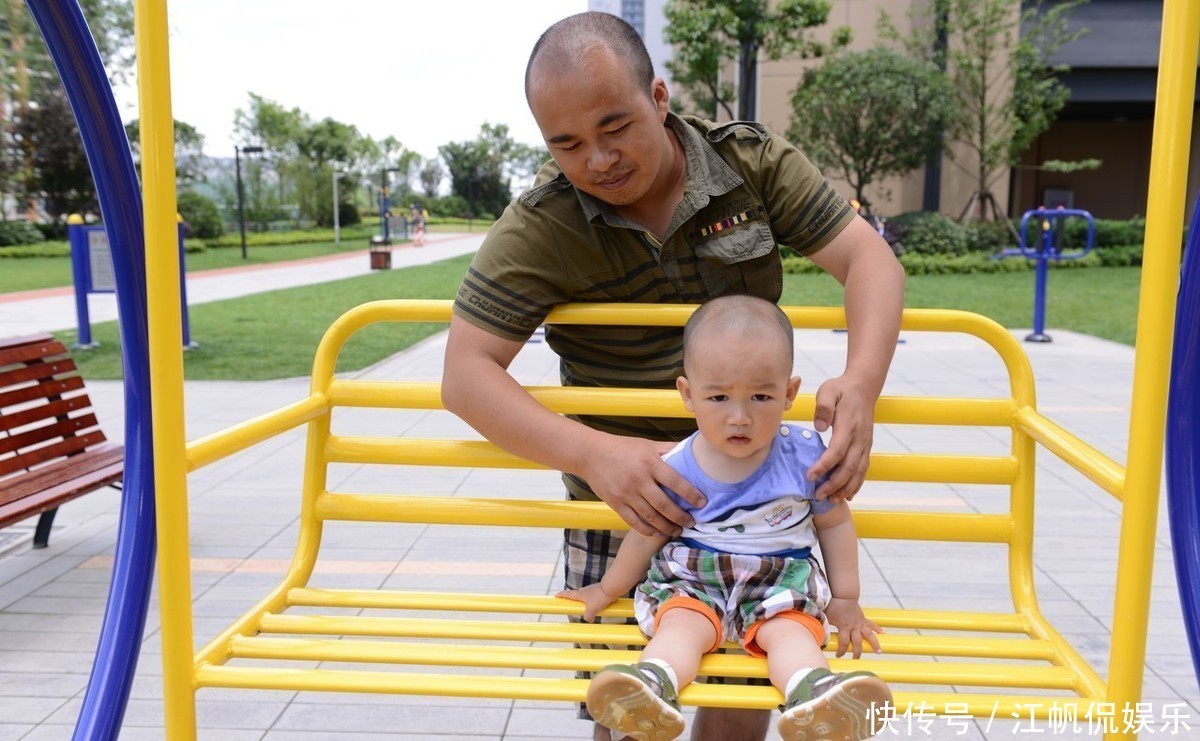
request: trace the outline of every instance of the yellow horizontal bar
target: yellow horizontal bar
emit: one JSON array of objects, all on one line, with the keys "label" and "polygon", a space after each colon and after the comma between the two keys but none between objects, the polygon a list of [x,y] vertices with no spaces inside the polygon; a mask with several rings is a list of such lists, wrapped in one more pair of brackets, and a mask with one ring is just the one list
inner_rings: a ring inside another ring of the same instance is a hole
[{"label": "yellow horizontal bar", "polygon": [[[546,468],[509,453],[487,441],[351,436],[331,436],[324,447],[327,460],[336,463],[532,469]],[[871,480],[915,482],[979,484],[1011,484],[1019,467],[1013,457],[900,454],[880,453],[871,455],[867,478]]]},{"label": "yellow horizontal bar", "polygon": [[186,445],[186,461],[188,472],[193,471],[307,422],[327,412],[330,406],[324,396],[317,394],[297,402],[223,430],[197,439]]},{"label": "yellow horizontal bar", "polygon": [[1008,515],[928,513],[922,512],[873,510],[860,510],[852,513],[859,538],[869,538],[958,542],[976,542],[1009,543],[1014,534],[1013,520]]},{"label": "yellow horizontal bar", "polygon": [[887,608],[877,608],[869,611],[870,618],[884,628],[970,631],[996,633],[1022,633],[1029,635],[1031,628],[1030,620],[1023,615],[1014,613],[990,613],[951,611],[911,610]]},{"label": "yellow horizontal bar", "polygon": [[1100,487],[1119,500],[1123,500],[1125,484],[1125,468],[1115,461],[1032,408],[1024,407],[1014,413],[1014,422],[1018,427]]},{"label": "yellow horizontal bar", "polygon": [[[523,500],[405,495],[347,494],[324,493],[314,503],[314,513],[319,519],[345,521],[568,528],[580,528],[625,530],[629,527],[605,504],[598,502],[581,502],[561,500]],[[1008,542],[1012,534],[1012,521],[1008,515],[958,514],[870,510],[861,510],[853,514],[860,537],[961,542]]]},{"label": "yellow horizontal bar", "polygon": [[317,497],[314,508],[315,515],[320,519],[377,522],[416,522],[420,523],[608,529],[626,530],[628,526],[603,502],[574,502],[563,500],[514,500],[477,498],[339,494],[327,494]]},{"label": "yellow horizontal bar", "polygon": [[[330,691],[439,696],[542,700],[580,702],[585,698],[588,681],[583,679],[378,672],[317,669],[289,669],[201,665],[195,669],[196,687],[218,687],[307,691]],[[895,692],[894,699],[897,708],[920,707],[925,718],[932,714],[983,717],[1049,719],[1052,708],[1074,707],[1081,718],[1091,702],[1101,702],[1102,698],[1053,697],[943,693]],[[763,709],[775,709],[782,699],[773,687],[693,683],[680,691],[679,700],[682,705]]]},{"label": "yellow horizontal bar", "polygon": [[[690,417],[676,390],[666,390],[545,386],[533,386],[524,388],[545,407],[560,414],[597,414],[666,417]],[[1010,427],[1014,406],[1010,399],[881,397],[876,404],[876,423]],[[328,393],[332,406],[442,410],[440,383],[348,380],[333,380]],[[797,395],[793,408],[785,414],[785,419],[803,422],[812,420],[815,403],[813,394]]]},{"label": "yellow horizontal bar", "polygon": [[[640,656],[637,650],[617,651],[591,649],[416,643],[354,640],[255,638],[235,636],[230,645],[231,658],[303,661],[326,661],[490,668],[515,668],[540,670],[595,671],[613,663],[633,663]],[[1033,688],[1071,690],[1078,680],[1068,668],[1048,666],[899,661],[872,663],[873,671],[893,683]],[[766,661],[742,655],[708,654],[701,660],[700,673],[707,676],[767,677]],[[849,671],[863,664],[852,659],[833,659],[834,671]]]}]

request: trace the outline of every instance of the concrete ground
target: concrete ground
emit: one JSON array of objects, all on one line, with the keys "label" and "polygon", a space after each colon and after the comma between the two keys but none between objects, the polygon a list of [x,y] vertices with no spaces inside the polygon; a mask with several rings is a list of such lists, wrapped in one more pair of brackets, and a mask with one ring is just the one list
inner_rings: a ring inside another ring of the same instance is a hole
[{"label": "concrete ground", "polygon": [[[68,739],[79,711],[104,608],[117,524],[118,492],[105,489],[68,504],[60,511],[48,550],[30,550],[33,521],[0,531],[0,653],[0,741]],[[590,738],[590,728],[565,704],[298,692],[202,690],[198,702],[200,738],[224,741],[363,741],[388,738],[523,741]],[[295,544],[303,431],[298,429],[193,473],[189,480],[195,631],[200,646],[260,598],[282,575]],[[343,524],[326,529],[315,585],[428,590],[553,593],[560,582],[558,531]],[[1119,503],[1043,450],[1039,450],[1035,560],[1038,595],[1044,614],[1103,675],[1113,612]],[[867,606],[1010,612],[1004,551],[996,546],[871,540],[862,545],[863,602]],[[1122,464],[1127,449],[1133,352],[1126,346],[1051,328],[1053,344],[1026,346],[1034,366],[1041,410]],[[1164,504],[1160,510],[1144,693],[1153,736],[1200,739],[1200,694],[1187,648],[1174,576]],[[884,395],[999,396],[1008,390],[1002,365],[982,343],[969,337],[905,332]],[[561,497],[554,473],[338,466],[331,473],[330,489],[367,493],[399,490],[455,496]],[[265,382],[189,382],[185,389],[188,439],[215,431],[305,396],[307,378]],[[853,506],[970,513],[1003,511],[1008,498],[994,487],[868,483]],[[1054,727],[998,719],[913,718],[884,732],[883,737],[995,740],[1026,732],[1065,738],[1090,738],[1086,721]],[[875,452],[1009,453],[1002,431],[890,425],[878,428]],[[154,602],[121,739],[163,739],[158,605]],[[355,412],[334,420],[348,432],[443,437],[470,434],[462,423],[444,412]],[[842,368],[846,335],[817,331],[798,332],[796,369],[808,391]],[[434,379],[439,374],[444,334],[352,376],[373,379]],[[514,372],[524,384],[556,383],[556,361],[544,343],[530,342],[514,364]],[[115,440],[123,435],[121,384],[95,381],[88,386],[105,430]]]}]

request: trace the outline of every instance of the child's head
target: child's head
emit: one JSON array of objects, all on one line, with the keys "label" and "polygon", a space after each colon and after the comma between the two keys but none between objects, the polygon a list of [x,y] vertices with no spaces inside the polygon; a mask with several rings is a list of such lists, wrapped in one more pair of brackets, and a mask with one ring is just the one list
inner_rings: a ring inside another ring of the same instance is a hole
[{"label": "child's head", "polygon": [[718,451],[735,458],[766,457],[785,411],[790,408],[800,385],[800,377],[792,377],[793,333],[788,317],[774,304],[756,297],[737,295],[717,298],[700,307],[685,325],[683,344],[684,375],[677,379],[677,387],[687,408],[695,414],[700,432]]}]

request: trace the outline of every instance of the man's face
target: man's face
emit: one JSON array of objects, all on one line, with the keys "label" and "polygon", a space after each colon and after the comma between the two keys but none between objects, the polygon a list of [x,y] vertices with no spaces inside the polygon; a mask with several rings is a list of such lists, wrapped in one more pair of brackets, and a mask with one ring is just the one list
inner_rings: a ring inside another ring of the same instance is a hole
[{"label": "man's face", "polygon": [[589,49],[577,63],[557,69],[551,61],[539,60],[531,76],[529,101],[532,112],[551,154],[565,175],[576,188],[614,206],[636,205],[665,174],[664,161],[670,156],[663,126],[669,106],[667,90],[662,80],[656,77],[650,90],[641,88],[633,79],[625,64],[605,47]]}]

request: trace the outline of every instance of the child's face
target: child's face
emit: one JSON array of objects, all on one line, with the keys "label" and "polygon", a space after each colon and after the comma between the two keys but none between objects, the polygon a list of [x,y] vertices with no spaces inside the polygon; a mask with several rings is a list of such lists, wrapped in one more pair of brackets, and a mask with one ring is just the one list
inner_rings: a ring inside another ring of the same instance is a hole
[{"label": "child's face", "polygon": [[700,433],[717,451],[733,458],[765,458],[781,423],[783,412],[791,408],[800,383],[800,377],[790,377],[792,362],[776,335],[768,332],[739,333],[717,330],[701,337],[690,347],[686,377],[677,378],[677,385],[687,409],[694,413]]}]

